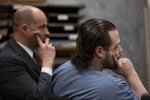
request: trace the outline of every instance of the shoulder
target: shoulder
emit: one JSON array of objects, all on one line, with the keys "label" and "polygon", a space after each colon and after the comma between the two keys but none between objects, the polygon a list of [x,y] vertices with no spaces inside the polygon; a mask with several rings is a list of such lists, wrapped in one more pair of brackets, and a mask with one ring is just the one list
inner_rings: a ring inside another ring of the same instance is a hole
[{"label": "shoulder", "polygon": [[73,67],[74,69],[74,67],[69,59],[68,61],[67,61],[63,64],[59,65],[54,71],[54,73],[59,73],[60,71],[64,71],[71,70]]},{"label": "shoulder", "polygon": [[[11,61],[21,60],[19,56],[18,57],[17,53],[8,48],[4,48],[2,52],[0,54],[0,62],[4,62]],[[9,50],[8,51],[8,49],[9,49]]]},{"label": "shoulder", "polygon": [[3,66],[10,66],[11,68],[11,65],[21,64],[25,64],[22,62],[26,62],[24,60],[25,57],[20,56],[20,55],[18,54],[22,52],[17,52],[13,50],[10,46],[7,45],[0,54],[0,64],[1,68]]}]

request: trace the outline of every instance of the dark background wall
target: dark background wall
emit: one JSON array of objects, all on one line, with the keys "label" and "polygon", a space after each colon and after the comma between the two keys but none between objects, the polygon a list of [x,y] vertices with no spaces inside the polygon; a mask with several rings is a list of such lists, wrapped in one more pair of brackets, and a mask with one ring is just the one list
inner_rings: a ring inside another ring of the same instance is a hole
[{"label": "dark background wall", "polygon": [[122,54],[122,56],[127,57],[129,57],[133,62],[137,71],[139,74],[145,86],[147,87],[147,83],[145,71],[146,67],[145,57],[144,34],[144,0],[47,0],[52,4],[69,4],[73,5],[84,4],[85,6],[85,8],[81,10],[81,12],[80,13],[84,15],[84,18],[82,18],[81,22],[85,21],[86,19],[93,18],[103,18],[108,20],[114,23],[118,28],[120,32],[121,44],[124,50]]}]

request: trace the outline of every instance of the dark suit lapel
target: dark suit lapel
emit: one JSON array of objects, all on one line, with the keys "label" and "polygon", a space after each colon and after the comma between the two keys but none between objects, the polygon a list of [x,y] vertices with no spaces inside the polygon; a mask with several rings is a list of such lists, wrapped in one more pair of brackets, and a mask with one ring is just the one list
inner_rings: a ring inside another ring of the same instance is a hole
[{"label": "dark suit lapel", "polygon": [[21,57],[23,58],[28,66],[33,68],[39,75],[40,71],[40,68],[33,60],[23,48],[13,39],[11,39],[8,43],[13,50]]}]

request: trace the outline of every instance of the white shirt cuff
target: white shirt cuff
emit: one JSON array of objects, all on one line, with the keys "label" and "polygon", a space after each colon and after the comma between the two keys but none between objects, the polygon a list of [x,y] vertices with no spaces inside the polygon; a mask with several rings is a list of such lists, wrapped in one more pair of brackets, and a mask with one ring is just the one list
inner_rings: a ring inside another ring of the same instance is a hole
[{"label": "white shirt cuff", "polygon": [[50,75],[51,77],[53,73],[51,68],[47,67],[42,67],[41,72],[44,72]]}]

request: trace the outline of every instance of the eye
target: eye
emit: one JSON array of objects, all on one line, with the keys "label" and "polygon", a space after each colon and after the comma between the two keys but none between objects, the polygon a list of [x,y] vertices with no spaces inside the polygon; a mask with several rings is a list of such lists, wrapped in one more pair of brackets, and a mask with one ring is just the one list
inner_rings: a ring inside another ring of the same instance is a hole
[{"label": "eye", "polygon": [[38,27],[40,28],[38,29],[43,29],[47,28],[47,25],[43,25]]},{"label": "eye", "polygon": [[118,50],[120,48],[120,44],[116,46],[115,49],[116,50]]}]

